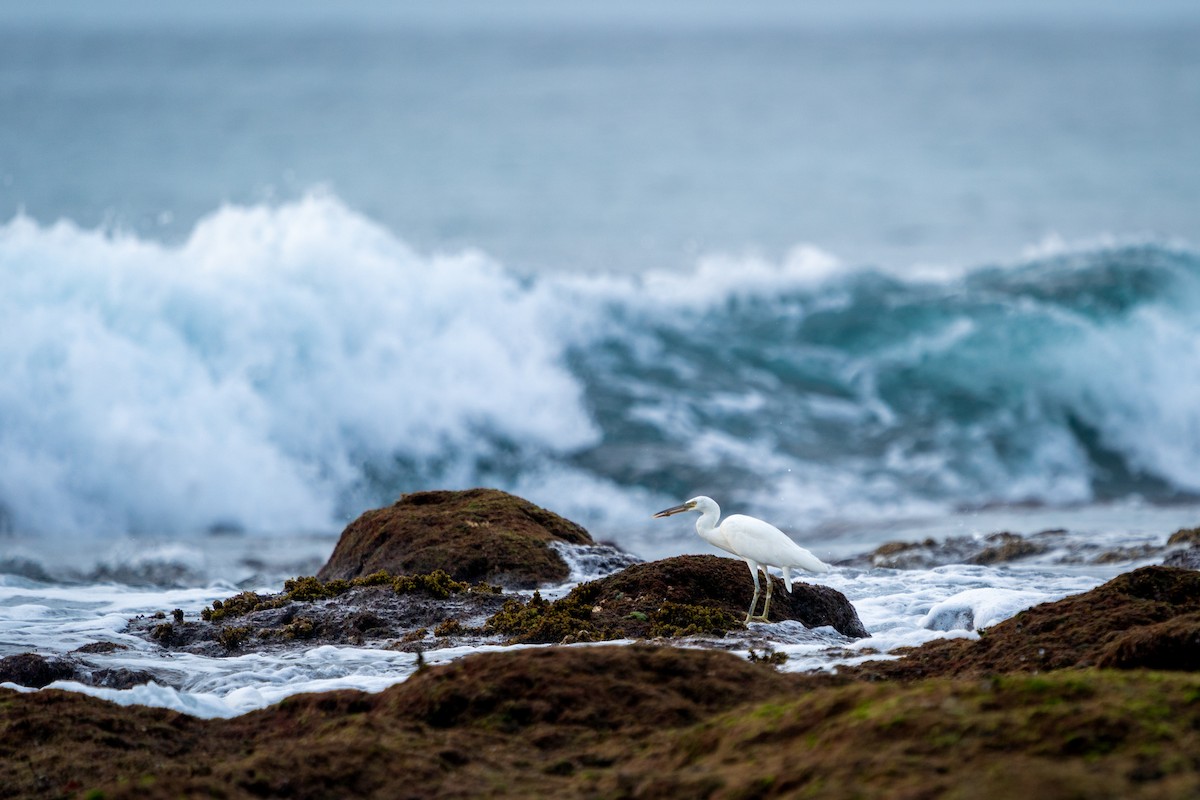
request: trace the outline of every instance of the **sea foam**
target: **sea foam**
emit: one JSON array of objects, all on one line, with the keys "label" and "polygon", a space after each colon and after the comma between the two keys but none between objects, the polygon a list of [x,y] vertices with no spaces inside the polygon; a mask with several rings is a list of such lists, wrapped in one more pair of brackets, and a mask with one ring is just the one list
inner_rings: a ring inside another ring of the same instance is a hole
[{"label": "sea foam", "polygon": [[176,245],[61,222],[44,227],[21,215],[0,227],[0,370],[0,527],[53,542],[64,534],[171,536],[197,532],[332,533],[363,510],[413,490],[491,485],[517,492],[647,556],[672,551],[687,530],[666,534],[647,519],[653,509],[702,493],[794,532],[825,524],[941,515],[962,507],[1191,498],[1200,487],[1200,257],[1185,248],[1152,242],[1046,249],[1033,259],[931,272],[846,264],[818,248],[800,245],[778,261],[755,255],[702,257],[690,272],[648,271],[640,275],[518,274],[478,252],[421,253],[326,192],[293,203],[219,208]]},{"label": "sea foam", "polygon": [[479,253],[421,256],[332,197],[315,195],[283,207],[224,208],[202,221],[182,247],[169,247],[118,234],[81,230],[66,222],[43,228],[20,216],[0,229],[0,314],[6,321],[0,340],[0,500],[7,527],[20,532],[175,532],[230,526],[264,533],[334,527],[371,487],[372,474],[404,468],[454,485],[474,481],[478,459],[518,457],[524,448],[565,451],[594,442],[598,435],[533,293]]}]

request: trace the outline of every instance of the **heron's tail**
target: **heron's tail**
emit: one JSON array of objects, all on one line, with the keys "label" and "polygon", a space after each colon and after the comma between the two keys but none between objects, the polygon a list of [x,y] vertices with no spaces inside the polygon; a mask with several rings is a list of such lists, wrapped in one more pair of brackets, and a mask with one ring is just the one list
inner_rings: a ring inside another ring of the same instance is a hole
[{"label": "heron's tail", "polygon": [[[791,567],[797,567],[816,574],[822,574],[830,571],[831,567],[822,561],[810,552],[802,548],[797,547],[798,552]],[[789,567],[783,567],[782,571],[786,589],[791,593],[792,579]]]}]

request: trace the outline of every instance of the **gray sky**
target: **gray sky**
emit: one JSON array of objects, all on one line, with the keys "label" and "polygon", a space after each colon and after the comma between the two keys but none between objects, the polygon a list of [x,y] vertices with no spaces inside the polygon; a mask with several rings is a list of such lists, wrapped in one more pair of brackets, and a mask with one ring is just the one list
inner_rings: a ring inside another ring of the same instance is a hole
[{"label": "gray sky", "polygon": [[165,2],[161,0],[58,0],[40,3],[27,0],[0,0],[0,23],[109,25],[297,22],[301,23],[352,22],[409,24],[452,27],[524,24],[739,25],[812,25],[1065,24],[1174,24],[1200,21],[1200,3],[1195,0],[907,0],[758,0],[752,3],[723,0],[613,0],[574,2],[567,0],[445,0],[426,3],[395,2],[391,0],[346,0],[339,2],[308,0],[209,0],[203,3]]}]

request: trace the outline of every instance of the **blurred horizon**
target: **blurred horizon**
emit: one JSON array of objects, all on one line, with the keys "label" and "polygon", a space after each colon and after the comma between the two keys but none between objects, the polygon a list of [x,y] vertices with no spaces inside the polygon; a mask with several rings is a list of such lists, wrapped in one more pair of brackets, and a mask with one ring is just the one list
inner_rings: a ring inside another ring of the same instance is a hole
[{"label": "blurred horizon", "polygon": [[861,0],[845,3],[788,2],[784,0],[767,0],[748,5],[717,0],[670,0],[564,3],[547,0],[514,0],[501,4],[478,0],[454,0],[433,4],[410,4],[371,0],[334,4],[312,0],[261,0],[253,3],[219,0],[198,5],[155,2],[151,0],[60,0],[51,4],[32,4],[18,0],[0,0],[0,22],[106,25],[242,22],[301,23],[363,22],[458,28],[503,24],[576,25],[778,25],[801,26],[1050,24],[1054,25],[1171,24],[1200,22],[1200,6],[1187,0],[1149,0],[1137,3],[1109,0],[1046,3],[1027,0],[967,4],[956,0],[925,0],[900,4],[883,0]]}]

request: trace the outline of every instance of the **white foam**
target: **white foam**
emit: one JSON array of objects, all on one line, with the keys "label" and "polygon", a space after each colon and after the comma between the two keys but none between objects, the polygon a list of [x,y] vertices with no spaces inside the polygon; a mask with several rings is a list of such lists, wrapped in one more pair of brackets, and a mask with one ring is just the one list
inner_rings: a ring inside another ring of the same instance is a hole
[{"label": "white foam", "polygon": [[517,447],[559,452],[593,442],[597,434],[581,403],[580,388],[561,362],[561,346],[537,304],[544,301],[479,253],[421,256],[332,197],[318,194],[282,207],[223,208],[199,223],[185,245],[170,247],[62,223],[44,228],[21,216],[0,227],[0,316],[6,321],[0,339],[0,495],[9,527],[25,532],[179,532],[228,525],[269,532],[336,528],[347,496],[363,481],[363,462],[387,469],[398,453],[418,465],[437,462],[445,486],[472,482],[474,460],[496,436]]},{"label": "white foam", "polygon": [[1036,590],[999,588],[990,587],[964,590],[936,603],[918,623],[921,627],[931,630],[948,631],[959,630],[976,631],[993,625],[1024,609],[1055,598],[1052,594]]}]

